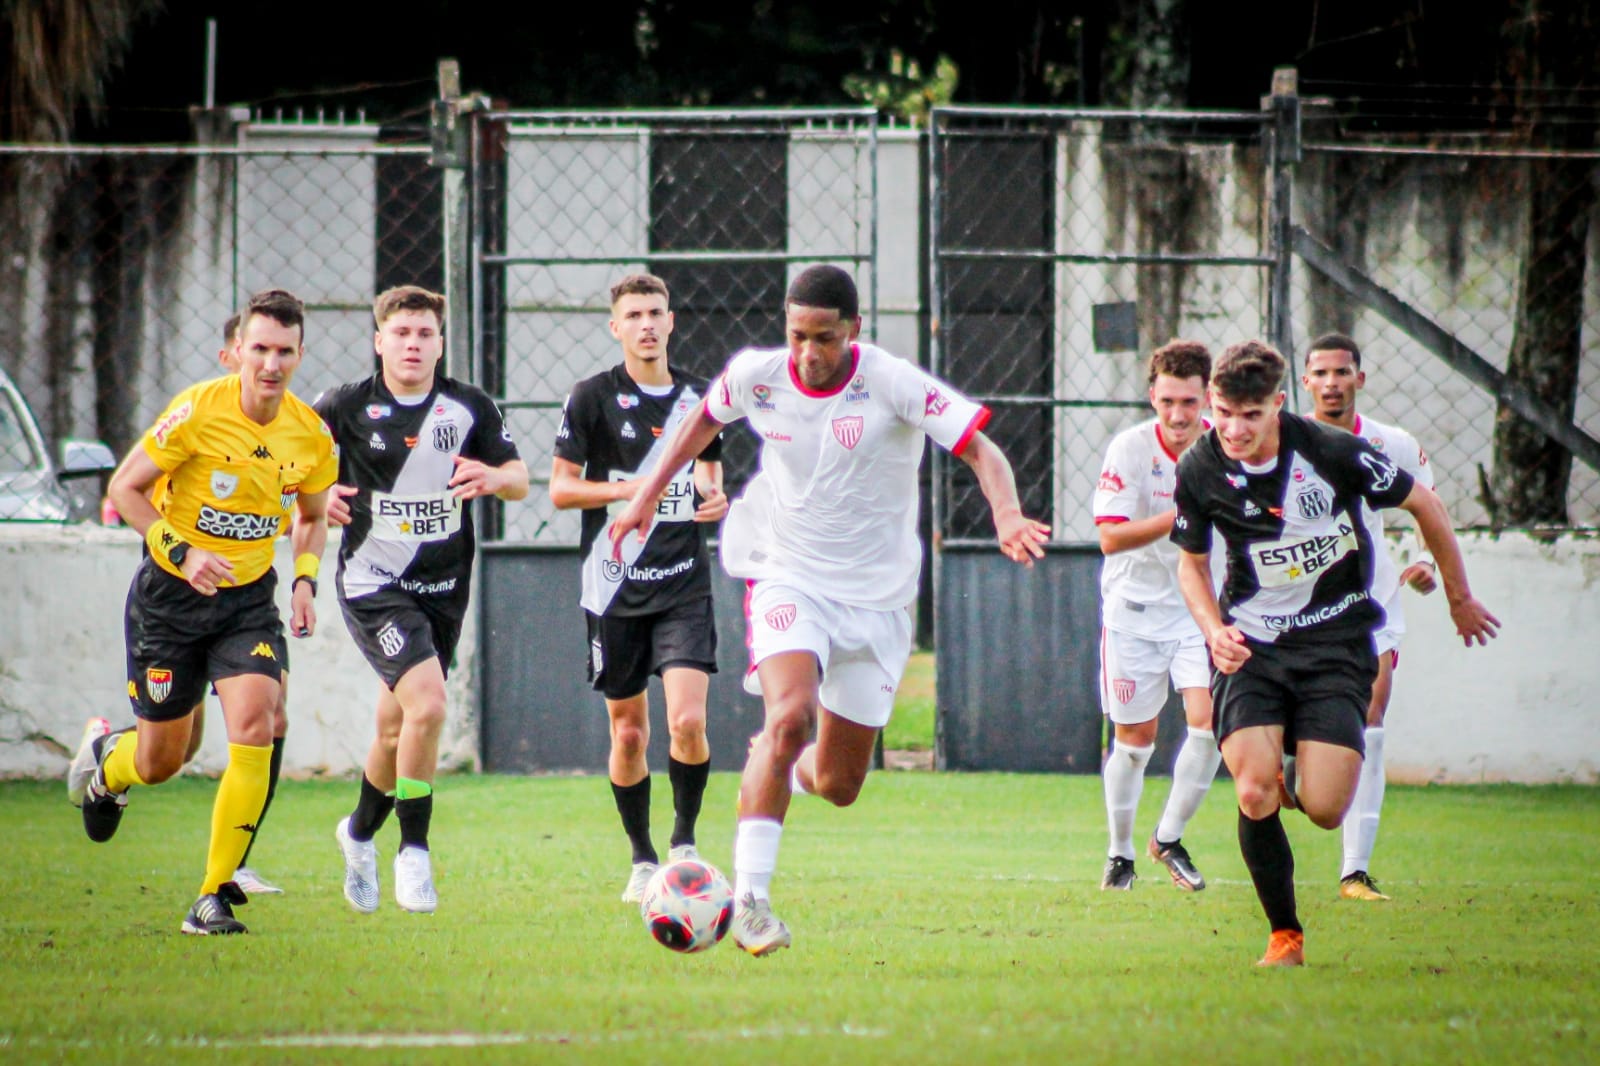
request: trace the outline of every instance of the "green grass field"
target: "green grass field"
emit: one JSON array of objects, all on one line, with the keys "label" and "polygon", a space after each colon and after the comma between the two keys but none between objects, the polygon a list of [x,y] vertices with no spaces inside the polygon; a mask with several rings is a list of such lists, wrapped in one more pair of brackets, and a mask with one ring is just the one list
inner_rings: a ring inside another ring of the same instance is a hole
[{"label": "green grass field", "polygon": [[[0,1013],[0,1058],[22,1062],[278,1062],[532,1061],[653,1063],[699,1055],[743,1062],[860,1063],[1123,1061],[1318,1062],[1593,1061],[1600,1031],[1596,830],[1600,791],[1580,788],[1392,788],[1375,871],[1395,901],[1374,906],[1337,901],[1338,837],[1291,817],[1309,966],[1294,972],[1255,970],[1267,934],[1236,849],[1233,805],[1219,788],[1185,838],[1212,887],[1183,896],[1146,860],[1131,894],[1098,891],[1105,839],[1098,778],[882,772],[849,811],[802,797],[791,812],[773,898],[796,935],[794,949],[754,960],[727,943],[702,956],[675,956],[651,942],[634,910],[616,899],[628,868],[625,845],[603,777],[450,777],[441,783],[433,831],[440,912],[416,917],[395,909],[388,880],[395,826],[380,835],[386,902],[375,916],[355,915],[343,902],[332,826],[355,798],[351,782],[284,782],[253,859],[289,891],[241,908],[250,936],[194,939],[177,931],[199,879],[214,783],[189,777],[135,795],[119,836],[107,846],[88,843],[58,783],[0,783],[6,859],[0,866],[0,972],[8,1000]],[[736,777],[717,773],[710,784],[700,842],[713,863],[727,864]],[[1139,824],[1155,819],[1167,782],[1150,781]],[[657,834],[667,829],[666,780],[658,775]]]}]

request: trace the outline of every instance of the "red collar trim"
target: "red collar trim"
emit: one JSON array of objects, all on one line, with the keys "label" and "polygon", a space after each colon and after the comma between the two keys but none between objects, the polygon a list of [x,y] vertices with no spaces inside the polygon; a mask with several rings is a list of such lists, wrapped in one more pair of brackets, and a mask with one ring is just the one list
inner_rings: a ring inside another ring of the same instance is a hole
[{"label": "red collar trim", "polygon": [[838,387],[830,391],[818,391],[806,386],[797,375],[792,357],[785,361],[791,382],[802,395],[814,398],[826,398],[839,395],[854,378],[859,368],[860,356],[859,344],[852,343],[851,348],[852,363],[850,372],[844,376]]}]

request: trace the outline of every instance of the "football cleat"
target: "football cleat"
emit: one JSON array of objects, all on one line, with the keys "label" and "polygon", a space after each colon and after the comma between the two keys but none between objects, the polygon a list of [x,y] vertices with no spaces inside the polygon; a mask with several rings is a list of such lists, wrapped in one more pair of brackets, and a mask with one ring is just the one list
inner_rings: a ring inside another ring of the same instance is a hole
[{"label": "football cleat", "polygon": [[1284,754],[1282,761],[1282,768],[1277,778],[1280,806],[1292,810],[1299,810],[1300,808],[1296,791],[1296,757],[1291,754]]},{"label": "football cleat", "polygon": [[259,873],[246,866],[240,866],[235,872],[233,881],[247,894],[283,894],[283,888],[262,878]]},{"label": "football cleat", "polygon": [[630,876],[620,897],[623,902],[637,904],[642,903],[646,887],[659,867],[657,863],[647,862],[633,863]]},{"label": "football cleat", "polygon": [[235,882],[228,882],[219,886],[216,892],[201,895],[186,915],[181,926],[182,932],[193,935],[226,935],[247,933],[247,928],[234,917],[232,906],[247,903],[247,896]]},{"label": "football cleat", "polygon": [[91,745],[95,766],[82,796],[81,810],[85,832],[93,842],[108,842],[116,833],[128,800],[127,792],[113,793],[105,785],[104,762],[114,748],[120,733],[114,733],[93,738]]},{"label": "football cleat", "polygon": [[431,859],[429,851],[423,848],[412,846],[401,848],[396,856],[394,865],[396,902],[403,910],[413,913],[433,913],[437,907],[437,896],[431,874]]},{"label": "football cleat", "polygon": [[1341,879],[1339,896],[1343,899],[1371,902],[1388,901],[1391,897],[1381,892],[1376,883],[1365,870],[1358,870]]},{"label": "football cleat", "polygon": [[1266,954],[1255,964],[1259,967],[1296,967],[1304,965],[1303,932],[1288,930],[1276,930],[1271,933]]},{"label": "football cleat", "polygon": [[1163,845],[1153,835],[1148,844],[1148,852],[1153,859],[1165,865],[1174,883],[1180,890],[1194,892],[1202,890],[1207,886],[1203,877],[1194,865],[1187,851],[1179,840]]},{"label": "football cleat", "polygon": [[360,913],[372,913],[378,908],[380,896],[377,861],[377,849],[374,841],[356,841],[349,834],[349,816],[337,823],[335,837],[343,855],[345,868],[343,893],[350,905]]},{"label": "football cleat", "polygon": [[669,863],[675,863],[681,861],[700,861],[701,858],[694,843],[687,843],[673,846],[669,849]]},{"label": "football cleat", "polygon": [[1132,859],[1119,856],[1112,856],[1108,859],[1102,875],[1101,890],[1131,890],[1137,876]]},{"label": "football cleat", "polygon": [[67,777],[67,791],[69,802],[76,807],[81,807],[88,785],[99,765],[94,741],[111,733],[110,721],[102,717],[90,718],[85,727],[80,744],[69,767]]},{"label": "football cleat", "polygon": [[792,942],[791,935],[786,925],[772,913],[770,899],[755,899],[752,893],[748,893],[737,902],[731,930],[735,943],[755,957],[761,957],[781,949],[790,947]]}]

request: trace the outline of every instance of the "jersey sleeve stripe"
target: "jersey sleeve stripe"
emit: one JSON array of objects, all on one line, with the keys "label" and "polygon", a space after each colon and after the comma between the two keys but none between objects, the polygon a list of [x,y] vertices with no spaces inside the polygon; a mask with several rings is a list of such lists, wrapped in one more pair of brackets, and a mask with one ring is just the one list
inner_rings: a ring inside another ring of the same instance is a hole
[{"label": "jersey sleeve stripe", "polygon": [[960,457],[969,444],[972,438],[986,426],[992,417],[992,412],[989,408],[981,406],[972,421],[962,435],[951,449],[953,455]]},{"label": "jersey sleeve stripe", "polygon": [[1094,521],[1095,525],[1108,524],[1119,524],[1127,522],[1131,520],[1125,516],[1107,515],[1102,516],[1095,516]]}]

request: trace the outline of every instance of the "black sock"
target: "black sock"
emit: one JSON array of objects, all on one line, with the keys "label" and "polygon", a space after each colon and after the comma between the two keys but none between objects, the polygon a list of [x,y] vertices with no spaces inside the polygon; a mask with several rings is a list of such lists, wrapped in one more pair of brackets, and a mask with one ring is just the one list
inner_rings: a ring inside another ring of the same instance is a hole
[{"label": "black sock", "polygon": [[695,842],[695,826],[702,807],[702,800],[709,774],[709,760],[695,764],[683,763],[669,756],[669,778],[672,787],[675,817],[670,844],[674,847]]},{"label": "black sock", "polygon": [[349,820],[349,834],[354,841],[370,841],[382,826],[395,806],[395,798],[378,790],[363,773],[358,803]]},{"label": "black sock", "polygon": [[617,809],[632,846],[634,864],[645,862],[655,863],[660,861],[651,841],[649,827],[651,779],[648,774],[639,782],[630,786],[622,786],[611,783]]},{"label": "black sock", "polygon": [[415,847],[427,850],[434,795],[430,791],[428,795],[415,798],[395,800],[393,806],[400,828],[401,839],[400,848]]},{"label": "black sock", "polygon": [[1297,915],[1293,880],[1294,870],[1293,854],[1278,811],[1260,820],[1251,820],[1240,810],[1238,821],[1238,834],[1242,854],[1272,931],[1289,930],[1302,931]]},{"label": "black sock", "polygon": [[256,831],[252,834],[245,851],[239,862],[240,867],[248,866],[248,861],[253,845],[272,802],[281,771],[285,738],[281,737],[274,737],[272,743],[273,752],[270,761],[268,789],[262,810],[256,822]]}]

